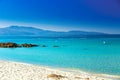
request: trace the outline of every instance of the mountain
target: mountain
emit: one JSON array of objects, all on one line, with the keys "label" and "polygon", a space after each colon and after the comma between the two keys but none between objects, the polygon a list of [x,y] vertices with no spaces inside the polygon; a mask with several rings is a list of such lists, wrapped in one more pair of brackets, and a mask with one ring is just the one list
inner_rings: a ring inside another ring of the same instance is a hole
[{"label": "mountain", "polygon": [[104,35],[104,33],[94,32],[79,31],[74,31],[62,32],[52,31],[39,29],[31,27],[17,26],[9,26],[11,27],[0,28],[0,35],[4,36],[8,35],[6,36],[10,35],[8,36],[16,36],[14,35],[19,36],[24,35],[28,36],[33,35],[34,36],[49,37],[79,37],[86,36],[90,35],[88,36],[93,35]]}]

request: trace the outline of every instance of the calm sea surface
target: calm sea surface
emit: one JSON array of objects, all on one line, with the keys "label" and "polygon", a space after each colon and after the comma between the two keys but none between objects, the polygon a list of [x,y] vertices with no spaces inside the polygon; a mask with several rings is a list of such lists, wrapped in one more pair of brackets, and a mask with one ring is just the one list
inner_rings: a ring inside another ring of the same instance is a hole
[{"label": "calm sea surface", "polygon": [[[82,38],[41,38],[35,37],[37,38],[32,37],[27,38],[25,37],[21,38],[15,37],[14,38],[8,37],[0,37],[0,42],[7,42],[26,43],[31,43],[40,45],[39,47],[27,48],[0,48],[0,59],[3,60],[18,61],[23,62],[40,65],[51,66],[63,68],[71,68],[83,70],[98,73],[103,73],[107,74],[120,75],[120,38],[94,38],[90,39]],[[57,48],[53,47],[54,45],[58,45],[59,47]],[[48,47],[41,47],[41,45],[45,45]],[[105,42],[106,42],[106,44],[102,44]]]}]

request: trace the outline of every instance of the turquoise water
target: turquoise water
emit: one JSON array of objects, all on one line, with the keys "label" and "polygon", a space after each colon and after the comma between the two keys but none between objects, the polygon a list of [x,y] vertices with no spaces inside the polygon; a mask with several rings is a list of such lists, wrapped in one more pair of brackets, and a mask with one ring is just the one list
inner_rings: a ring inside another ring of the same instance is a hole
[{"label": "turquoise water", "polygon": [[[8,42],[25,43],[33,43],[41,45],[45,45],[44,44],[48,47],[44,47],[38,46],[40,47],[26,48],[0,48],[0,59],[3,60],[7,60],[24,62],[34,64],[41,65],[58,67],[63,68],[71,68],[83,70],[98,73],[102,73],[116,75],[120,75],[120,38],[96,38],[92,39],[78,38],[21,38],[23,39],[17,38],[9,38],[5,37],[7,38],[0,38],[0,42]],[[59,46],[58,48],[54,48],[53,45],[57,45]],[[106,43],[104,46],[103,41],[106,41]]]}]

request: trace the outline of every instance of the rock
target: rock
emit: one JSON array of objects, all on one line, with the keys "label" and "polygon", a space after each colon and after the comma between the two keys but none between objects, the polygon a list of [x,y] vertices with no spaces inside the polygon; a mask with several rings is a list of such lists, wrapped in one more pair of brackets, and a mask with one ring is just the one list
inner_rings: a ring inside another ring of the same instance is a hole
[{"label": "rock", "polygon": [[42,47],[48,47],[46,45],[42,45]]},{"label": "rock", "polygon": [[58,45],[54,45],[53,47],[60,47]]},{"label": "rock", "polygon": [[51,74],[46,77],[48,78],[53,78],[58,80],[62,78],[67,78],[64,76],[55,74]]},{"label": "rock", "polygon": [[1,43],[0,42],[0,47],[5,48],[10,48],[23,47],[35,47],[39,45],[31,44],[26,44],[28,43],[23,44],[19,44],[11,42],[3,43],[5,42]]},{"label": "rock", "polygon": [[19,46],[15,43],[9,42],[5,43],[0,43],[0,47],[7,48],[14,48]]},{"label": "rock", "polygon": [[26,44],[21,44],[22,47],[35,47],[39,45],[31,44],[24,43]]}]

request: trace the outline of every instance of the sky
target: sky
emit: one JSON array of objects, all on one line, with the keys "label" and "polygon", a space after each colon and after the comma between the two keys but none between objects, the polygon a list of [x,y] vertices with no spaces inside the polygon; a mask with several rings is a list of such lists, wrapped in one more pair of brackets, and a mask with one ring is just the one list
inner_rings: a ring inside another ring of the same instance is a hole
[{"label": "sky", "polygon": [[57,31],[62,31],[77,30],[92,31],[108,33],[116,34],[120,34],[120,0],[0,0],[0,28],[5,27],[7,27],[13,25],[24,26],[28,26],[36,27],[41,29]]}]

